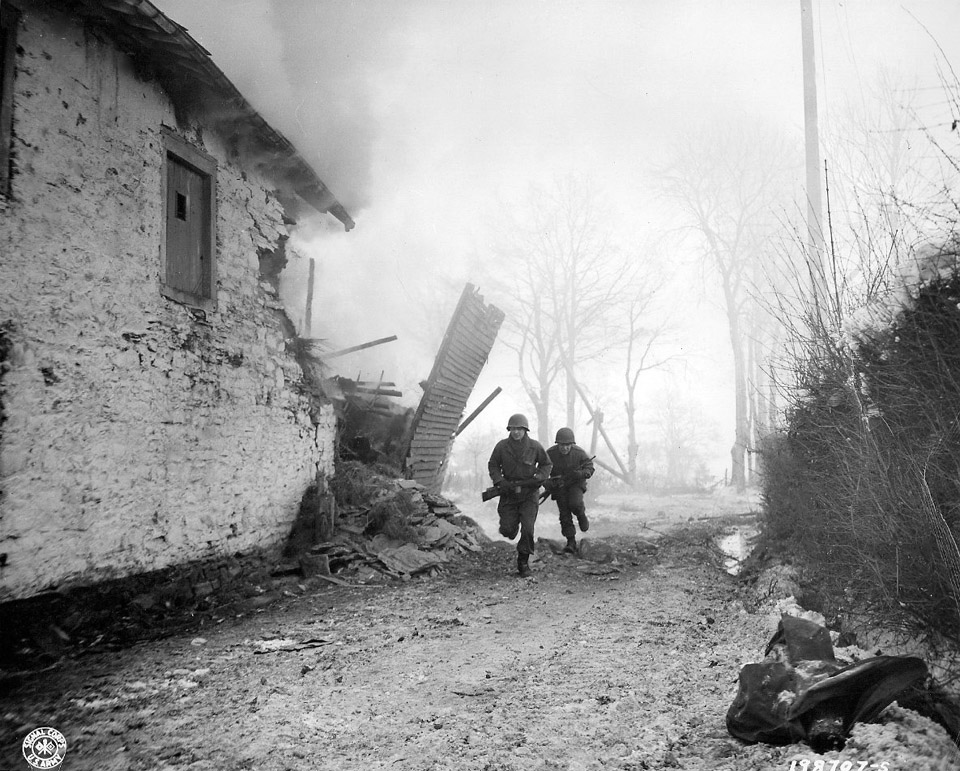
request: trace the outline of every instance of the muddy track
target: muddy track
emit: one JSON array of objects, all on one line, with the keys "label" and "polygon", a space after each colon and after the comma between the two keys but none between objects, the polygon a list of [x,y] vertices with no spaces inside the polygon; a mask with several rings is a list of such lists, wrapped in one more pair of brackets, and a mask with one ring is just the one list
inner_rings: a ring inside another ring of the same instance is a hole
[{"label": "muddy track", "polygon": [[693,536],[649,549],[624,538],[609,541],[621,559],[612,568],[542,550],[533,581],[514,577],[512,548],[493,543],[432,579],[353,589],[323,585],[296,599],[186,635],[85,657],[23,683],[4,699],[2,768],[26,769],[18,743],[36,725],[50,725],[67,735],[66,769],[473,769],[786,769],[802,747],[745,746],[728,735],[723,724],[742,664],[757,658],[770,633],[769,618],[746,613],[736,582],[720,570],[703,537]]}]

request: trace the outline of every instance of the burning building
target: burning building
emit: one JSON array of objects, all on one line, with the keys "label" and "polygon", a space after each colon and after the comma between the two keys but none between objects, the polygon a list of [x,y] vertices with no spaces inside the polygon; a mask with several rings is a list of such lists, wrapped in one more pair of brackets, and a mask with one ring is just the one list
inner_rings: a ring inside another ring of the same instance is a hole
[{"label": "burning building", "polygon": [[28,597],[53,587],[83,584],[278,544],[287,536],[306,487],[333,474],[336,422],[333,406],[305,387],[302,369],[288,343],[294,332],[278,296],[277,277],[289,255],[288,228],[299,216],[321,216],[334,228],[354,226],[348,213],[288,140],[265,122],[186,31],[145,0],[1,0],[0,7],[0,487],[0,602]]}]

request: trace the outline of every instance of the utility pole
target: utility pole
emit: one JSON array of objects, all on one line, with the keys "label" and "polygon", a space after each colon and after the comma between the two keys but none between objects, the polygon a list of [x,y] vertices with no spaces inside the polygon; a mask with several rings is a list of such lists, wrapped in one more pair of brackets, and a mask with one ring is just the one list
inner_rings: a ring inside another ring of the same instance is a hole
[{"label": "utility pole", "polygon": [[802,42],[806,171],[807,221],[808,242],[807,247],[808,265],[813,277],[814,300],[819,304],[823,294],[825,277],[823,266],[824,241],[822,227],[822,213],[816,75],[812,0],[800,0]]}]

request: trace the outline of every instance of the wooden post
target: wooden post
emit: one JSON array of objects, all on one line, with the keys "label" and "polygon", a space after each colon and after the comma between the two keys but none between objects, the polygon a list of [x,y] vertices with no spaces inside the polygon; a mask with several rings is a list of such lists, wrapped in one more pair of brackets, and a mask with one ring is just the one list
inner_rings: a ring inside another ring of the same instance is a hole
[{"label": "wooden post", "polygon": [[598,409],[593,420],[593,428],[590,449],[590,455],[595,456],[599,431],[599,428],[603,420],[603,411]]},{"label": "wooden post", "polygon": [[629,477],[619,472],[609,465],[598,459],[593,460],[600,467],[609,473],[632,487],[633,484]]},{"label": "wooden post", "polygon": [[604,440],[607,446],[617,463],[625,479],[629,479],[630,475],[628,470],[624,465],[605,430],[603,429],[602,422],[597,422],[597,414],[591,406],[585,394],[576,379],[572,378],[574,384],[577,392],[580,396],[586,408],[593,418],[595,422],[597,429]]},{"label": "wooden post", "polygon": [[599,432],[617,463],[622,473],[622,478],[629,484],[630,475],[629,471],[623,463],[613,444],[602,425],[602,419],[598,421],[597,412],[593,410],[587,397],[579,383],[576,379],[571,364],[563,351],[561,350],[562,361],[577,392],[594,421],[596,428]]},{"label": "wooden post", "polygon": [[397,340],[397,335],[382,338],[358,345],[325,354],[325,358],[333,358],[364,349],[385,343]]},{"label": "wooden post", "polygon": [[315,522],[315,543],[325,542],[330,540],[336,528],[337,518],[337,508],[336,501],[332,493],[327,492],[318,495],[318,503]]},{"label": "wooden post", "polygon": [[311,337],[312,317],[312,307],[314,292],[315,266],[315,259],[310,257],[305,312],[303,326],[301,337],[309,339]]},{"label": "wooden post", "polygon": [[805,134],[808,258],[813,276],[814,301],[820,303],[825,296],[823,261],[824,235],[823,237],[818,128],[818,113],[816,79],[813,13],[812,0],[800,0],[804,99],[804,120]]}]

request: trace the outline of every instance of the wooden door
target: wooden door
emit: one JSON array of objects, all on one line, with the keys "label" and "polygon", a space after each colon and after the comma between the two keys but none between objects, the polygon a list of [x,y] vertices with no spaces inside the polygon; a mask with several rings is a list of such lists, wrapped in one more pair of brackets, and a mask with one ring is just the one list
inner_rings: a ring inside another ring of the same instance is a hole
[{"label": "wooden door", "polygon": [[204,176],[174,157],[168,156],[167,187],[166,256],[166,283],[171,287],[201,298],[210,297],[209,264],[210,255],[206,254],[208,240],[205,236],[209,216],[204,189]]}]

